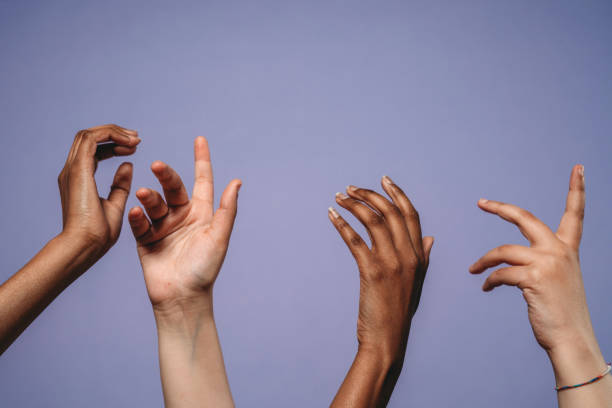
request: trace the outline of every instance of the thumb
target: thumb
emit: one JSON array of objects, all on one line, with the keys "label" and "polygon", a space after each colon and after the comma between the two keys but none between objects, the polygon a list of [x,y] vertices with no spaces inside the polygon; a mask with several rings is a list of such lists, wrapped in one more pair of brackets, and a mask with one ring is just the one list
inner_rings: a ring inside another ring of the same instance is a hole
[{"label": "thumb", "polygon": [[218,242],[228,243],[230,238],[237,212],[237,208],[238,192],[242,185],[241,179],[233,179],[228,185],[221,196],[219,208],[215,212],[211,223],[214,236]]},{"label": "thumb", "polygon": [[130,191],[133,172],[133,167],[131,163],[125,162],[120,165],[115,174],[113,182],[111,186],[111,190],[108,196],[107,200],[103,200],[103,206],[109,225],[113,239],[118,238],[121,228],[125,205]]},{"label": "thumb", "polygon": [[423,247],[425,259],[426,264],[429,265],[430,253],[434,243],[434,237],[432,236],[427,236],[423,238]]}]

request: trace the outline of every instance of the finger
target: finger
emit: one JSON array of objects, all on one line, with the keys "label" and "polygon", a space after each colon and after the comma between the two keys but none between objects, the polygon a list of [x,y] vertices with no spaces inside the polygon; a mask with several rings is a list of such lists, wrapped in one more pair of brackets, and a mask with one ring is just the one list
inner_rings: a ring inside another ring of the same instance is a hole
[{"label": "finger", "polygon": [[129,195],[133,173],[133,163],[125,162],[120,165],[115,174],[108,197],[108,201],[119,208],[123,214],[125,204]]},{"label": "finger", "polygon": [[75,137],[67,158],[66,163],[68,166],[73,161],[79,146],[82,140],[83,135],[85,131],[86,130],[81,130],[75,134]]},{"label": "finger", "polygon": [[533,244],[543,243],[557,238],[552,232],[544,223],[528,211],[514,205],[485,199],[479,199],[478,206],[485,211],[497,215],[503,219],[516,225],[524,236]]},{"label": "finger", "polygon": [[515,286],[522,289],[522,283],[527,279],[528,267],[524,266],[512,266],[501,268],[491,273],[485,281],[482,287],[483,291],[487,292],[501,285]]},{"label": "finger", "polygon": [[328,217],[335,227],[346,244],[358,265],[365,265],[368,261],[370,252],[368,246],[363,240],[345,220],[340,215],[334,208],[329,207],[328,212]]},{"label": "finger", "polygon": [[[132,154],[136,146],[140,143],[140,139],[136,136],[132,137],[121,131],[119,127],[115,125],[105,125],[99,127],[91,128],[78,133],[81,133],[79,146],[73,159],[74,163],[78,163],[83,168],[95,170],[96,164],[96,154],[98,150],[98,143],[112,142],[118,146],[113,149],[113,154],[116,150],[121,154]],[[103,154],[110,155],[109,148],[104,146],[100,148]],[[125,148],[120,150],[119,146]]]},{"label": "finger", "polygon": [[151,234],[151,225],[144,212],[141,207],[133,207],[128,213],[128,220],[130,224],[134,237],[138,240],[143,240]]},{"label": "finger", "polygon": [[424,255],[424,251],[422,243],[422,234],[419,215],[417,211],[401,188],[392,181],[388,176],[384,176],[382,182],[382,187],[402,213],[416,252],[420,259],[423,259]]},{"label": "finger", "polygon": [[96,161],[102,161],[115,156],[125,156],[130,155],[136,152],[136,146],[132,147],[128,146],[120,146],[113,142],[97,144],[96,151],[94,156]]},{"label": "finger", "polygon": [[93,131],[97,131],[100,130],[104,131],[108,129],[112,129],[114,131],[125,135],[129,137],[138,137],[138,131],[119,126],[115,124],[106,124],[104,125],[96,126],[88,129]]},{"label": "finger", "polygon": [[159,181],[163,189],[165,198],[168,206],[178,206],[186,204],[190,201],[184,185],[179,175],[168,165],[160,161],[157,161],[152,164],[151,169]]},{"label": "finger", "polygon": [[428,270],[430,253],[434,243],[434,237],[428,236],[423,238],[422,243],[424,250],[424,267],[417,269],[417,279],[415,279],[415,300],[414,307],[412,312],[413,316],[419,306],[423,286],[426,275]]},{"label": "finger", "polygon": [[116,146],[113,148],[113,152],[115,156],[123,156],[130,155],[136,152],[136,146],[132,147],[128,146]]},{"label": "finger", "polygon": [[193,197],[200,199],[210,204],[211,212],[212,212],[214,189],[212,168],[209,149],[207,139],[201,136],[195,139],[194,146],[195,170],[195,176],[193,192]]},{"label": "finger", "polygon": [[364,202],[376,210],[382,215],[391,235],[392,240],[396,248],[404,254],[410,252],[418,256],[415,251],[408,229],[402,214],[398,207],[391,203],[386,198],[371,190],[358,188],[352,186],[348,186],[347,191],[350,196]]},{"label": "finger", "polygon": [[140,143],[140,139],[136,131],[127,129],[113,124],[91,127],[83,131],[88,138],[92,139],[96,143],[113,142],[121,146],[125,146],[134,147]]},{"label": "finger", "polygon": [[230,182],[222,194],[219,208],[215,212],[211,223],[214,235],[217,241],[223,243],[226,248],[230,238],[237,212],[238,193],[242,185],[241,180],[235,179]]},{"label": "finger", "polygon": [[103,200],[103,207],[111,229],[111,237],[118,238],[121,229],[126,202],[130,191],[133,172],[133,167],[131,163],[125,162],[120,165],[115,174],[107,200]]},{"label": "finger", "polygon": [[165,217],[168,213],[168,207],[160,194],[156,191],[151,189],[145,188],[141,188],[136,192],[136,196],[144,207],[146,212],[150,219],[154,222]]},{"label": "finger", "polygon": [[562,218],[557,233],[558,237],[577,251],[579,248],[582,235],[585,206],[585,191],[584,168],[582,165],[575,165],[570,176],[569,191],[567,196],[565,212]]},{"label": "finger", "polygon": [[527,265],[533,262],[534,258],[533,249],[524,246],[516,245],[502,245],[489,251],[477,261],[469,267],[469,272],[473,274],[478,274],[483,272],[487,269],[504,263],[511,265]]},{"label": "finger", "polygon": [[353,214],[365,227],[372,243],[372,249],[377,248],[383,251],[395,251],[390,233],[386,226],[382,216],[364,204],[341,193],[336,193],[336,202],[341,206]]},{"label": "finger", "polygon": [[427,267],[429,265],[430,255],[434,242],[434,237],[430,236],[427,236],[423,238],[422,243],[424,249],[425,263]]}]

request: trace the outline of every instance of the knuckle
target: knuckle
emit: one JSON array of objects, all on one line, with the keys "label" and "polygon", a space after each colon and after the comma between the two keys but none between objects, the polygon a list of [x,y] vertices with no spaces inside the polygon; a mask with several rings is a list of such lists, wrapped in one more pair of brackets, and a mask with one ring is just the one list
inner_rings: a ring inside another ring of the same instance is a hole
[{"label": "knuckle", "polygon": [[413,208],[408,212],[407,217],[412,220],[419,222],[420,220],[420,216],[418,212]]},{"label": "knuckle", "polygon": [[527,273],[527,277],[530,284],[530,285],[535,286],[539,284],[543,281],[544,277],[543,269],[539,267],[533,267],[535,268],[530,268]]},{"label": "knuckle", "polygon": [[369,224],[373,226],[377,226],[382,224],[385,222],[384,221],[383,217],[376,213],[371,212],[367,217],[365,221]]},{"label": "knuckle", "polygon": [[347,231],[349,228],[349,226],[347,222],[341,219],[340,219],[336,221],[336,227],[342,232]]},{"label": "knuckle", "polygon": [[397,275],[401,273],[402,271],[402,266],[398,259],[394,259],[387,261],[386,265],[386,269],[389,273],[393,275]]},{"label": "knuckle", "polygon": [[519,217],[525,220],[526,221],[532,221],[536,218],[535,217],[532,213],[527,210],[520,208],[518,210]]},{"label": "knuckle", "polygon": [[363,241],[359,235],[355,234],[351,234],[348,239],[350,245],[355,247],[360,246],[363,244]]},{"label": "knuckle", "polygon": [[379,267],[373,267],[375,268],[370,268],[366,274],[365,274],[367,278],[370,282],[377,283],[383,281],[386,277],[386,275],[383,269]]},{"label": "knuckle", "polygon": [[509,253],[512,249],[512,245],[508,244],[505,244],[498,247],[491,252],[493,252],[492,255],[497,256],[503,256]]},{"label": "knuckle", "polygon": [[394,217],[401,217],[402,215],[402,213],[400,209],[396,206],[392,204],[387,204],[386,209],[387,213]]},{"label": "knuckle", "polygon": [[84,137],[89,137],[87,136],[91,135],[91,131],[88,129],[82,129],[77,132],[77,136]]}]

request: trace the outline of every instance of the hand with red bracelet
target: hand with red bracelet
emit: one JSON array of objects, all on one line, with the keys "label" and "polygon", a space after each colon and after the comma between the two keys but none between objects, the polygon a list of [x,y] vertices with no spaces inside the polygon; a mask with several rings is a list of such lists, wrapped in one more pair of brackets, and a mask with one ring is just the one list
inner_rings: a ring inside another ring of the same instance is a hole
[{"label": "hand with red bracelet", "polygon": [[[558,387],[582,384],[604,373],[607,368],[592,327],[586,300],[579,260],[579,248],[582,234],[585,202],[584,166],[578,165],[572,169],[565,211],[556,233],[529,212],[514,205],[481,199],[478,204],[481,209],[515,224],[530,243],[529,247],[518,245],[504,245],[491,250],[470,267],[470,273],[479,274],[490,268],[503,264],[510,265],[493,271],[484,282],[483,290],[490,291],[501,285],[517,286],[521,291],[527,303],[529,320],[537,341],[547,353],[552,363]],[[612,376],[608,375],[589,385],[558,391],[559,407],[612,407]]]},{"label": "hand with red bracelet", "polygon": [[331,207],[329,217],[350,250],[358,265],[360,280],[360,292],[357,328],[358,351],[354,361],[344,381],[332,403],[332,407],[379,407],[387,404],[401,371],[413,316],[417,309],[433,243],[433,237],[422,237],[419,215],[406,195],[389,177],[383,177],[382,186],[390,200],[371,190],[348,186],[347,191],[348,195],[337,193],[336,202],[350,212],[365,226],[372,244],[371,249],[343,218]]}]

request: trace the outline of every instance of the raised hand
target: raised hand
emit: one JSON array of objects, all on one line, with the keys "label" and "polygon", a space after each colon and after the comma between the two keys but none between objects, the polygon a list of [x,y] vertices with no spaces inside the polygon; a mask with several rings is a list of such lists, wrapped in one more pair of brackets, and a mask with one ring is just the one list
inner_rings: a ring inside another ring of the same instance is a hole
[{"label": "raised hand", "polygon": [[158,329],[161,374],[166,407],[233,406],[214,320],[212,298],[213,285],[226,255],[237,209],[238,191],[241,185],[240,179],[231,181],[221,196],[220,207],[214,212],[213,205],[213,178],[208,144],[206,138],[198,137],[195,141],[195,181],[191,200],[177,172],[164,163],[156,160],[152,165],[152,170],[162,186],[165,199],[156,191],[146,188],[139,189],[136,194],[144,208],[136,207],[130,210],[128,217],[134,234],[148,292],[153,308]]},{"label": "raised hand", "polygon": [[117,240],[120,233],[125,204],[131,186],[132,168],[131,163],[123,163],[117,170],[107,198],[99,197],[94,175],[99,161],[115,156],[124,156],[134,153],[139,142],[137,132],[114,125],[105,125],[82,130],[77,133],[63,169],[58,178],[63,214],[63,231],[51,241],[19,271],[0,287],[0,355],[55,297],[99,259]]},{"label": "raised hand", "polygon": [[371,249],[335,209],[330,208],[329,217],[348,247],[356,261],[360,272],[360,292],[357,337],[359,345],[357,356],[342,386],[331,406],[369,407],[386,405],[401,371],[412,318],[417,309],[433,243],[433,237],[422,238],[419,215],[402,190],[387,177],[383,177],[382,186],[392,201],[373,191],[349,186],[346,194],[337,193],[336,200],[338,204],[349,211],[366,227],[371,243]]},{"label": "raised hand", "polygon": [[191,200],[178,174],[165,163],[156,160],[151,167],[163,189],[165,200],[157,191],[146,188],[139,189],[136,193],[148,216],[148,220],[141,207],[131,208],[128,217],[137,243],[149,296],[154,307],[164,307],[170,303],[195,297],[201,297],[203,293],[210,292],[221,267],[227,250],[237,209],[238,190],[242,187],[240,180],[233,180],[226,188],[221,198],[220,207],[213,212],[213,179],[207,139],[200,137],[195,140],[195,181]]},{"label": "raised hand", "polygon": [[[550,356],[557,379],[558,385],[571,385],[594,377],[606,368],[592,327],[586,300],[579,260],[579,249],[582,233],[585,204],[584,168],[578,164],[572,171],[564,214],[556,233],[529,212],[514,205],[482,199],[478,202],[480,208],[516,225],[530,243],[529,247],[518,245],[505,245],[492,249],[470,267],[470,273],[479,274],[490,268],[503,264],[509,264],[491,273],[484,282],[483,290],[489,291],[501,285],[517,286],[521,290],[528,306],[528,315],[536,340]],[[602,384],[574,390],[565,394],[559,393],[560,405],[598,407],[596,400],[569,400],[576,396],[581,397],[586,392],[597,389]]]},{"label": "raised hand", "polygon": [[132,177],[132,163],[122,163],[117,170],[107,198],[99,197],[94,175],[99,161],[115,156],[133,155],[140,141],[137,132],[114,125],[104,125],[79,131],[75,138],[64,167],[58,177],[58,182],[62,205],[64,233],[99,250],[100,256],[114,244],[119,237],[125,205],[130,189]]}]

